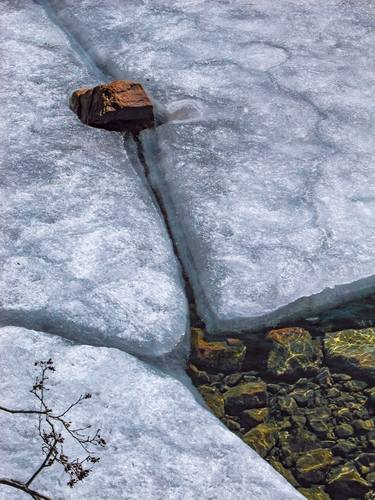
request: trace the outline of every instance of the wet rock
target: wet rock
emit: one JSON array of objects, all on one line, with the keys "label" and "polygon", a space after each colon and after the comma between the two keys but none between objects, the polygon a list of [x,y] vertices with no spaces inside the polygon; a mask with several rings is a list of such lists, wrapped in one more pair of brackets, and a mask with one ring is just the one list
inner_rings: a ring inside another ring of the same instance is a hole
[{"label": "wet rock", "polygon": [[240,340],[229,344],[225,341],[207,341],[204,337],[204,330],[199,328],[192,328],[191,332],[192,340],[192,344],[191,361],[200,368],[209,371],[236,372],[240,371],[246,352],[246,347]]},{"label": "wet rock", "polygon": [[319,418],[309,418],[308,420],[309,426],[314,433],[320,438],[324,439],[325,438],[334,437],[331,432],[331,428],[328,422],[324,420],[320,420]]},{"label": "wet rock", "polygon": [[195,384],[206,384],[210,381],[209,377],[207,373],[198,369],[194,364],[190,363],[189,364],[187,370],[187,371],[189,375],[192,379]]},{"label": "wet rock", "polygon": [[372,387],[366,391],[366,393],[368,396],[368,402],[370,407],[375,408],[375,387]]},{"label": "wet rock", "polygon": [[373,430],[375,428],[373,419],[364,420],[360,419],[353,421],[354,429],[359,432],[364,432]]},{"label": "wet rock", "polygon": [[330,496],[324,491],[322,487],[314,487],[310,488],[298,488],[298,491],[308,500],[331,500]]},{"label": "wet rock", "polygon": [[293,415],[297,412],[298,408],[296,401],[292,397],[288,396],[280,396],[282,397],[278,397],[277,401],[279,409],[284,413],[291,415]]},{"label": "wet rock", "polygon": [[234,432],[235,432],[239,433],[241,429],[241,425],[237,422],[234,420],[229,418],[225,418],[224,420],[223,418],[223,423],[231,430]]},{"label": "wet rock", "polygon": [[333,333],[326,333],[324,341],[324,347],[326,355],[327,363],[330,367],[337,369],[341,369],[361,378],[374,382],[375,380],[375,328],[369,328],[361,330],[344,330]]},{"label": "wet rock", "polygon": [[239,382],[242,378],[242,374],[240,373],[235,373],[225,377],[224,380],[225,384],[229,386],[234,386],[239,383]]},{"label": "wet rock", "polygon": [[282,387],[280,385],[272,383],[269,383],[267,386],[268,391],[272,394],[277,394],[280,390]]},{"label": "wet rock", "polygon": [[282,463],[273,458],[269,460],[270,465],[280,474],[291,484],[295,487],[296,487],[300,486],[293,474],[290,470],[284,467]]},{"label": "wet rock", "polygon": [[253,382],[243,383],[231,388],[226,392],[224,394],[225,409],[227,413],[234,415],[238,414],[244,410],[255,408],[264,408],[267,404],[267,399],[266,384],[261,381],[257,382]]},{"label": "wet rock", "polygon": [[336,387],[331,387],[333,388],[328,389],[326,393],[327,395],[327,397],[335,399],[335,398],[339,397],[341,393]]},{"label": "wet rock", "polygon": [[319,448],[302,453],[296,461],[296,473],[298,479],[305,483],[318,483],[323,482],[328,468],[334,463],[332,453],[329,449]]},{"label": "wet rock", "polygon": [[200,386],[199,389],[200,392],[207,405],[216,416],[220,418],[224,417],[225,412],[224,411],[224,399],[222,395],[219,391],[214,388],[210,386]]},{"label": "wet rock", "polygon": [[263,423],[258,425],[252,429],[244,435],[243,440],[257,452],[261,456],[265,458],[271,449],[276,445],[277,439],[278,428],[271,424]]},{"label": "wet rock", "polygon": [[368,385],[365,381],[357,380],[351,380],[342,384],[342,388],[346,391],[351,392],[357,392],[362,391],[368,387]]},{"label": "wet rock", "polygon": [[361,453],[360,455],[356,457],[354,461],[355,463],[362,475],[365,475],[371,472],[375,471],[375,453]]},{"label": "wet rock", "polygon": [[335,382],[345,382],[351,380],[352,378],[350,375],[342,373],[333,373],[332,378],[333,378]]},{"label": "wet rock", "polygon": [[279,446],[285,457],[293,455],[293,456],[301,452],[308,451],[319,447],[319,441],[316,435],[307,429],[305,428],[301,428],[296,432],[288,432],[288,431],[280,433],[279,438]]},{"label": "wet rock", "polygon": [[350,439],[346,440],[342,439],[338,439],[336,445],[332,448],[332,452],[336,455],[338,455],[343,457],[347,457],[351,455],[352,453],[356,451],[357,447],[357,445],[355,441]]},{"label": "wet rock", "polygon": [[306,373],[316,372],[319,365],[319,359],[316,348],[308,331],[301,328],[282,328],[284,329],[272,330],[266,335],[266,339],[272,341],[272,346],[269,353],[267,361],[267,368],[270,374],[277,377],[282,377],[290,379],[295,379]]},{"label": "wet rock", "polygon": [[327,482],[327,490],[335,500],[341,500],[344,498],[361,496],[370,491],[371,486],[369,482],[364,479],[359,473],[356,468],[352,463],[347,463],[334,470],[328,475]]},{"label": "wet rock", "polygon": [[335,435],[339,438],[347,438],[353,435],[354,434],[354,430],[352,426],[349,424],[344,423],[335,427],[334,431]]},{"label": "wet rock", "polygon": [[297,427],[303,427],[306,423],[307,420],[305,416],[303,415],[291,415],[291,420],[293,424]]},{"label": "wet rock", "polygon": [[154,126],[154,114],[153,105],[140,83],[126,80],[117,80],[107,84],[101,84],[93,88],[82,88],[74,91],[70,99],[70,107],[78,116],[81,121],[87,125],[112,131],[126,131],[137,133],[141,130]]},{"label": "wet rock", "polygon": [[316,376],[316,380],[318,381],[319,385],[326,389],[332,387],[334,382],[329,369],[328,367],[322,367]]},{"label": "wet rock", "polygon": [[246,428],[256,427],[255,426],[266,421],[269,415],[269,408],[255,408],[253,409],[246,410],[241,413],[241,420]]},{"label": "wet rock", "polygon": [[314,394],[313,390],[309,389],[300,389],[298,388],[296,389],[290,393],[290,397],[294,398],[294,399],[298,405],[304,407],[313,403],[314,395]]}]

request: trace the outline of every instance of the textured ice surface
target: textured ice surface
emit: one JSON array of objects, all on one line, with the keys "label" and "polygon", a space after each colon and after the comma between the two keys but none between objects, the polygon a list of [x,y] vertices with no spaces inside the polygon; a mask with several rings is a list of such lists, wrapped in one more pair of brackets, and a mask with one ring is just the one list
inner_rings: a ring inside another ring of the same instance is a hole
[{"label": "textured ice surface", "polygon": [[373,126],[375,119],[375,8],[373,2],[362,0],[273,1],[265,0],[222,2],[202,0],[100,1],[52,0],[61,21],[71,29],[96,62],[115,77],[131,77],[143,80],[156,97],[170,109],[171,122],[157,129],[161,155],[148,155],[160,174],[155,178],[164,195],[185,255],[198,298],[200,310],[212,329],[258,327],[280,320],[314,312],[322,308],[374,290],[375,196],[374,141]]},{"label": "textured ice surface", "polygon": [[76,338],[83,342],[117,346],[130,352],[148,356],[164,354],[171,351],[184,337],[187,326],[187,313],[183,289],[172,247],[161,217],[147,189],[133,169],[125,153],[120,136],[89,128],[81,124],[69,109],[67,102],[71,91],[82,85],[96,84],[103,76],[90,73],[81,62],[65,36],[48,18],[41,7],[32,2],[2,1],[0,7],[2,42],[0,81],[0,122],[1,126],[0,157],[1,172],[0,187],[0,323],[17,324]]},{"label": "textured ice surface", "polygon": [[[50,377],[49,406],[61,411],[81,394],[90,391],[93,397],[74,410],[71,417],[73,424],[92,425],[94,430],[99,427],[109,446],[100,453],[101,461],[93,467],[92,475],[72,490],[65,484],[67,476],[56,466],[40,475],[33,486],[55,498],[74,499],[168,499],[172,500],[223,499],[291,500],[302,497],[258,455],[225,427],[197,401],[191,391],[181,382],[145,364],[128,354],[115,349],[76,345],[59,337],[14,327],[0,328],[0,382],[1,404],[13,408],[33,408],[38,407],[29,391],[35,375],[34,361],[52,358],[55,362],[56,372]],[[1,412],[0,456],[7,458],[0,460],[0,476],[27,480],[42,459],[35,416],[10,415]],[[20,498],[19,492],[12,496],[12,490],[1,486],[0,499]],[[72,443],[66,441],[65,448],[73,458],[76,451]]]}]

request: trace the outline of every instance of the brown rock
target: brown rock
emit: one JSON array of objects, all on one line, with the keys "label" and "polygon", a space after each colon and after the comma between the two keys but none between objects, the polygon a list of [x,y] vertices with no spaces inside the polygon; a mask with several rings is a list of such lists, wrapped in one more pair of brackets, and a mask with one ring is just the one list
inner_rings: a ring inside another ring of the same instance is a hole
[{"label": "brown rock", "polygon": [[218,371],[226,373],[231,372],[237,372],[241,370],[242,365],[246,352],[246,347],[241,341],[237,342],[233,345],[228,345],[227,341],[207,341],[204,337],[204,331],[199,328],[192,328],[191,332],[192,340],[192,345],[191,360],[195,365],[201,369],[212,371]]},{"label": "brown rock", "polygon": [[141,129],[150,128],[154,126],[154,118],[153,105],[140,83],[124,80],[117,80],[107,84],[101,84],[93,88],[82,88],[74,91],[70,99],[70,107],[78,116],[82,122],[92,127],[101,128],[112,131],[129,131],[133,133],[138,133]]}]

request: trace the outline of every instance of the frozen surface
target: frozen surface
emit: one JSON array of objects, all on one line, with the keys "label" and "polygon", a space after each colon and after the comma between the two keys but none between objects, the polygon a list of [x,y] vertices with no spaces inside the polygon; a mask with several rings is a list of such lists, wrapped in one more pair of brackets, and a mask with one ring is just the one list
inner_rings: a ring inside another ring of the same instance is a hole
[{"label": "frozen surface", "polygon": [[[81,394],[92,392],[92,398],[74,410],[70,417],[74,425],[92,425],[93,429],[100,428],[109,445],[100,453],[101,461],[94,466],[91,476],[71,490],[65,484],[66,478],[57,465],[38,477],[33,486],[55,498],[74,499],[168,499],[172,500],[223,499],[291,500],[302,497],[258,455],[225,427],[196,400],[190,389],[181,382],[150,367],[128,354],[115,349],[76,345],[59,337],[14,327],[0,328],[0,382],[1,404],[13,408],[38,408],[29,391],[36,373],[33,361],[51,358],[55,361],[56,372],[50,375],[48,399],[51,408],[62,411]],[[26,480],[34,471],[41,460],[40,441],[37,435],[37,418],[33,416],[11,415],[1,412],[0,456],[8,458],[0,461],[0,476]],[[12,490],[0,486],[0,499],[19,499],[21,494],[12,495]],[[72,459],[78,451],[68,440],[65,444],[66,452],[70,451]]]},{"label": "frozen surface", "polygon": [[[114,76],[142,79],[153,94],[169,108],[171,121],[158,129],[160,155],[149,154],[154,180],[163,192],[197,294],[200,311],[213,329],[261,327],[294,316],[316,313],[320,308],[337,304],[354,296],[374,291],[375,213],[374,125],[375,121],[375,11],[374,2],[362,0],[273,1],[263,0],[224,2],[202,0],[98,1],[52,0],[60,21],[72,31],[99,66]],[[149,149],[152,137],[145,140]]]},{"label": "frozen surface", "polygon": [[162,219],[147,189],[133,169],[125,153],[120,135],[92,129],[81,124],[69,109],[67,102],[71,91],[82,85],[96,84],[103,78],[101,74],[89,73],[62,32],[48,18],[42,8],[33,2],[1,1],[0,8],[2,42],[1,46],[0,97],[2,104],[0,111],[0,189],[0,323],[15,324],[60,334],[85,342],[116,347],[145,356],[155,356],[171,352],[183,340],[187,327],[187,311],[183,288],[173,250]]}]

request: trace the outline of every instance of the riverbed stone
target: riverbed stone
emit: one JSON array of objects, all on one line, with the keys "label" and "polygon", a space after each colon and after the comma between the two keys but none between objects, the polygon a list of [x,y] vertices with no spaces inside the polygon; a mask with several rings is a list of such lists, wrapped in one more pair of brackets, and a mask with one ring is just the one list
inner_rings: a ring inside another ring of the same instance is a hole
[{"label": "riverbed stone", "polygon": [[337,437],[340,438],[346,438],[350,437],[354,434],[354,430],[352,426],[351,425],[346,423],[342,423],[334,428],[334,432]]},{"label": "riverbed stone", "polygon": [[296,388],[290,393],[290,397],[291,397],[295,400],[298,405],[302,407],[309,406],[313,403],[314,395],[314,391],[311,389]]},{"label": "riverbed stone", "polygon": [[281,396],[277,398],[277,403],[279,408],[281,412],[291,415],[294,415],[298,410],[298,406],[294,398],[289,396]]},{"label": "riverbed stone", "polygon": [[236,342],[216,341],[209,341],[204,338],[204,330],[200,328],[191,328],[192,349],[191,354],[191,361],[201,369],[210,371],[229,372],[237,372],[241,370],[246,352],[246,347],[243,342],[236,340]]},{"label": "riverbed stone", "polygon": [[321,486],[320,487],[318,486],[319,487],[305,488],[298,488],[298,491],[308,500],[331,500],[330,496],[325,492]]},{"label": "riverbed stone", "polygon": [[269,415],[269,410],[266,406],[265,408],[257,408],[245,410],[241,413],[241,420],[246,428],[254,427],[255,426],[266,421]]},{"label": "riverbed stone", "polygon": [[267,368],[270,374],[276,377],[280,377],[290,379],[295,379],[307,373],[315,373],[318,369],[320,362],[316,347],[309,332],[301,328],[281,328],[283,329],[272,330],[267,333],[266,339],[272,342],[267,361]]},{"label": "riverbed stone", "polygon": [[263,423],[258,425],[245,434],[243,438],[246,443],[250,446],[260,455],[264,458],[266,457],[272,448],[276,445],[277,439],[278,427],[272,424]]},{"label": "riverbed stone", "polygon": [[324,346],[327,363],[332,369],[337,369],[346,371],[353,375],[367,380],[373,382],[375,381],[375,328],[368,328],[360,330],[344,330],[326,334],[324,340]]},{"label": "riverbed stone", "polygon": [[317,448],[300,454],[296,461],[296,466],[297,476],[301,481],[311,483],[319,483],[324,480],[327,469],[334,463],[334,459],[332,453],[329,449],[321,448]]},{"label": "riverbed stone", "polygon": [[211,386],[205,385],[200,386],[199,390],[201,394],[207,405],[216,416],[220,418],[224,417],[225,412],[224,411],[224,399],[221,393],[217,390]]},{"label": "riverbed stone", "polygon": [[269,460],[269,462],[275,470],[285,478],[291,484],[295,487],[298,487],[299,485],[298,481],[296,479],[293,474],[291,470],[284,467],[282,463],[275,459],[273,458]]},{"label": "riverbed stone", "polygon": [[237,386],[231,388],[224,393],[224,400],[226,412],[232,415],[240,414],[243,410],[257,408],[264,408],[267,404],[267,397],[266,384],[262,381],[258,381],[256,382],[250,382],[238,384]]},{"label": "riverbed stone", "polygon": [[199,370],[194,364],[190,363],[188,364],[187,371],[188,373],[194,382],[195,383],[199,385],[200,384],[206,384],[210,382],[208,374],[204,371]]},{"label": "riverbed stone", "polygon": [[338,455],[343,457],[347,457],[354,452],[357,448],[357,444],[355,440],[353,439],[338,439],[335,445],[333,446],[332,451],[335,455]]},{"label": "riverbed stone", "polygon": [[335,469],[329,473],[327,480],[327,490],[332,495],[335,500],[351,497],[359,497],[370,491],[371,485],[368,481],[361,476],[354,465],[349,462]]},{"label": "riverbed stone", "polygon": [[364,432],[374,430],[375,426],[374,424],[374,420],[372,419],[362,420],[364,419],[358,419],[353,422],[354,427],[356,431],[360,432]]}]

